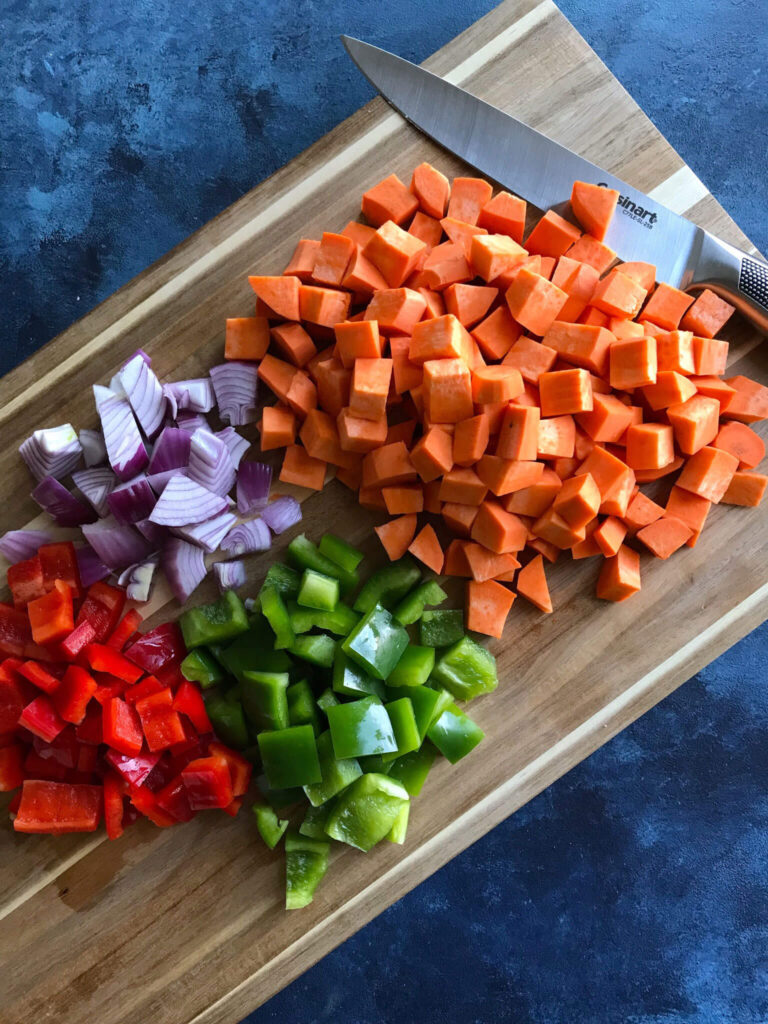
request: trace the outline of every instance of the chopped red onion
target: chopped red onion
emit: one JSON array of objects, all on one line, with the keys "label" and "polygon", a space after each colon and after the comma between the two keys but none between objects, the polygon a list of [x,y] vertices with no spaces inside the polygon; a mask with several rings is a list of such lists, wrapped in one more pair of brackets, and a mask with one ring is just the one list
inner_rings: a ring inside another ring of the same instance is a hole
[{"label": "chopped red onion", "polygon": [[31,496],[38,505],[50,514],[58,525],[66,527],[73,527],[92,522],[97,518],[95,512],[69,491],[58,481],[51,477],[46,477],[33,491]]},{"label": "chopped red onion", "polygon": [[185,412],[180,412],[176,418],[176,426],[180,429],[190,434],[201,428],[211,430],[206,417],[199,413]]},{"label": "chopped red onion", "polygon": [[132,480],[120,485],[110,492],[107,497],[108,506],[118,523],[131,524],[147,519],[155,506],[157,499],[155,494],[146,477],[139,476]]},{"label": "chopped red onion", "polygon": [[255,519],[235,525],[220,543],[220,548],[235,555],[239,555],[269,549],[271,542],[271,536],[267,525],[260,519]]},{"label": "chopped red onion", "polygon": [[204,555],[202,549],[173,536],[168,540],[163,549],[161,557],[161,565],[174,595],[180,603],[184,603],[205,577],[207,571],[205,566]]},{"label": "chopped red onion", "polygon": [[160,382],[147,361],[146,353],[136,353],[123,367],[119,375],[120,381],[136,417],[146,436],[151,439],[159,432],[164,419],[167,402]]},{"label": "chopped red onion", "polygon": [[70,474],[79,463],[82,455],[82,448],[76,432],[69,423],[57,427],[37,430],[20,446],[19,451],[33,476],[39,481],[49,476],[59,479]]},{"label": "chopped red onion", "polygon": [[174,534],[210,552],[216,551],[224,538],[229,532],[236,521],[236,517],[227,511],[202,523],[172,529]]},{"label": "chopped red onion", "polygon": [[92,386],[93,395],[95,404],[98,411],[105,402],[116,397],[121,397],[109,387],[97,384]]},{"label": "chopped red onion", "polygon": [[241,560],[232,560],[234,561],[216,563],[213,567],[213,571],[216,578],[219,589],[222,593],[231,589],[237,589],[243,586],[246,581],[246,574],[245,563]]},{"label": "chopped red onion", "polygon": [[16,530],[6,532],[0,539],[0,553],[12,564],[32,558],[36,554],[39,547],[52,542],[53,538],[48,532],[35,530]]},{"label": "chopped red onion", "polygon": [[210,373],[221,419],[234,426],[247,424],[256,420],[257,369],[255,364],[239,361],[231,361],[211,368]]},{"label": "chopped red onion", "polygon": [[189,432],[172,426],[167,426],[162,431],[155,442],[147,470],[147,475],[160,474],[166,471],[182,469],[188,465],[191,443],[191,438]]},{"label": "chopped red onion", "polygon": [[217,432],[215,436],[225,443],[229,451],[234,466],[237,469],[246,451],[251,447],[251,443],[247,439],[242,437],[233,427],[229,426]]},{"label": "chopped red onion", "polygon": [[190,479],[216,494],[225,495],[230,491],[235,481],[236,473],[228,448],[224,441],[208,430],[197,430],[192,436],[187,474]]},{"label": "chopped red onion", "polygon": [[120,574],[118,581],[119,585],[126,587],[126,595],[128,599],[143,603],[149,599],[156,570],[159,564],[159,554],[154,554],[144,561],[129,567]]},{"label": "chopped red onion", "polygon": [[267,464],[255,462],[245,462],[240,465],[237,476],[237,503],[238,511],[244,515],[250,512],[263,509],[267,504],[272,477],[272,467]]},{"label": "chopped red onion", "polygon": [[118,483],[116,476],[109,467],[94,467],[78,471],[72,474],[73,481],[78,488],[95,510],[99,517],[107,516],[108,512],[108,496]]},{"label": "chopped red onion", "polygon": [[147,466],[149,459],[131,408],[126,399],[112,397],[102,402],[98,409],[110,464],[119,478],[124,481],[132,479]]},{"label": "chopped red onion", "polygon": [[101,431],[86,429],[80,430],[79,439],[83,451],[83,455],[86,467],[91,467],[99,465],[106,461],[106,449]]},{"label": "chopped red onion", "polygon": [[172,417],[177,420],[179,411],[185,410],[191,412],[205,413],[212,409],[214,402],[214,395],[211,381],[207,378],[200,378],[171,383],[163,384],[163,392],[168,401]]},{"label": "chopped red onion", "polygon": [[111,574],[111,569],[105,565],[91,546],[87,543],[75,550],[81,583],[84,587],[88,587],[93,583],[103,580]]},{"label": "chopped red onion", "polygon": [[160,496],[170,480],[179,475],[186,476],[187,472],[185,468],[180,469],[168,470],[162,472],[151,474],[147,474],[146,478],[152,489],[156,495]]},{"label": "chopped red onion", "polygon": [[280,496],[266,506],[262,513],[262,518],[275,534],[280,534],[290,527],[301,521],[302,517],[301,507],[298,501],[290,496]]},{"label": "chopped red onion", "polygon": [[176,476],[169,481],[148,518],[153,522],[161,525],[177,527],[201,523],[219,514],[228,508],[228,502],[224,497],[215,494],[184,476]]},{"label": "chopped red onion", "polygon": [[152,361],[150,356],[142,349],[138,348],[133,354],[123,365],[122,370],[137,356],[144,360],[147,365],[151,366]]},{"label": "chopped red onion", "polygon": [[152,548],[147,540],[132,526],[119,524],[113,518],[109,517],[92,524],[83,526],[83,534],[88,542],[105,564],[114,570],[122,569],[128,566],[142,561],[151,553]]},{"label": "chopped red onion", "polygon": [[149,542],[153,549],[160,549],[168,536],[169,531],[167,527],[158,525],[152,522],[148,518],[134,524],[136,528],[142,535]]}]

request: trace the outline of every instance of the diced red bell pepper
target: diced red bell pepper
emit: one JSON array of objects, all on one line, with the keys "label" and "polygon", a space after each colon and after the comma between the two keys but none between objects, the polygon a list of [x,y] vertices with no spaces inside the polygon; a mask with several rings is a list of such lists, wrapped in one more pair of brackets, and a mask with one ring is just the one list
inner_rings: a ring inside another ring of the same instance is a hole
[{"label": "diced red bell pepper", "polygon": [[18,680],[19,676],[19,668],[23,663],[22,659],[13,657],[6,657],[0,664],[0,682]]},{"label": "diced red bell pepper", "polygon": [[105,758],[130,785],[138,787],[142,786],[157,764],[161,755],[157,753],[142,753],[135,756],[129,756],[114,750],[107,750]]},{"label": "diced red bell pepper", "polygon": [[127,642],[133,637],[142,621],[142,617],[135,609],[131,609],[124,616],[106,642],[108,646],[112,647],[119,651],[122,651]]},{"label": "diced red bell pepper", "polygon": [[0,749],[5,747],[14,745],[17,740],[16,731],[12,731],[0,732]]},{"label": "diced red bell pepper", "polygon": [[27,752],[23,765],[25,779],[42,779],[50,781],[67,781],[70,769],[58,761],[42,757],[31,747]]},{"label": "diced red bell pepper", "polygon": [[180,662],[187,654],[180,628],[175,622],[163,624],[141,636],[126,648],[125,654],[128,659],[140,666],[147,673],[155,673],[169,664]]},{"label": "diced red bell pepper", "polygon": [[0,792],[9,792],[19,787],[24,779],[23,765],[25,753],[24,747],[20,744],[16,744],[0,748]]},{"label": "diced red bell pepper", "polygon": [[53,590],[57,579],[69,584],[75,598],[81,597],[82,588],[75,548],[71,542],[58,542],[41,546],[38,550],[37,556],[40,561],[42,570],[43,585],[46,592]]},{"label": "diced red bell pepper", "polygon": [[134,756],[140,753],[143,745],[143,734],[139,717],[134,707],[118,697],[114,697],[103,706],[103,741],[112,748],[130,756]]},{"label": "diced red bell pepper", "polygon": [[168,751],[162,753],[159,761],[144,783],[145,787],[156,793],[165,787],[179,772],[173,765],[172,760]]},{"label": "diced red bell pepper", "polygon": [[28,696],[20,681],[0,679],[0,732],[5,733],[15,730],[26,703],[29,703]]},{"label": "diced red bell pepper", "polygon": [[188,795],[190,806],[193,810],[200,810],[226,807],[232,802],[233,796],[231,777],[227,761],[222,756],[211,756],[191,761],[181,773]]},{"label": "diced red bell pepper", "polygon": [[78,613],[77,623],[87,620],[95,627],[98,642],[104,642],[114,631],[123,612],[125,601],[125,591],[98,580],[90,586]]},{"label": "diced red bell pepper", "polygon": [[61,834],[71,832],[94,832],[98,826],[103,807],[102,786],[80,785],[26,779],[23,784],[20,803],[14,823],[14,830],[26,833],[40,833]]},{"label": "diced red bell pepper", "polygon": [[19,719],[19,723],[35,735],[46,741],[50,742],[56,738],[66,725],[59,715],[50,698],[43,694],[36,698],[24,708]]},{"label": "diced red bell pepper", "polygon": [[30,682],[34,684],[37,689],[51,695],[59,688],[61,682],[60,678],[52,673],[37,662],[29,660],[22,663],[18,668],[17,672]]},{"label": "diced red bell pepper", "polygon": [[77,768],[79,749],[79,745],[73,727],[67,725],[53,741],[46,741],[37,736],[33,736],[32,741],[34,750],[41,759],[57,763],[67,769],[73,770]]},{"label": "diced red bell pepper", "polygon": [[77,725],[75,731],[76,737],[81,744],[92,746],[98,746],[103,742],[102,725],[102,707],[97,703],[88,704],[85,715],[81,723]]},{"label": "diced red bell pepper", "polygon": [[107,835],[110,840],[118,839],[123,833],[124,793],[124,782],[112,772],[107,772],[103,778],[104,800],[104,812]]},{"label": "diced red bell pepper", "polygon": [[76,665],[72,665],[67,668],[59,687],[53,697],[53,702],[62,719],[76,725],[80,724],[85,716],[87,705],[95,693],[98,685],[93,677],[84,669]]},{"label": "diced red bell pepper", "polygon": [[[192,761],[208,756],[208,742],[206,738],[199,738],[193,743],[186,743],[175,745],[167,751],[170,755],[169,767],[173,775],[178,774]],[[194,728],[190,725],[187,725],[188,728]]]},{"label": "diced red bell pepper", "polygon": [[8,810],[10,815],[12,816],[16,814],[20,805],[21,799],[21,790],[19,790],[14,796],[11,800],[8,806]]},{"label": "diced red bell pepper", "polygon": [[209,754],[213,756],[219,756],[224,758],[228,765],[230,772],[233,793],[235,797],[243,796],[247,791],[251,778],[253,766],[249,761],[233,750],[218,742],[212,742],[209,746]]},{"label": "diced red bell pepper", "polygon": [[125,682],[117,678],[106,673],[92,672],[93,675],[98,685],[94,698],[103,705],[115,696],[123,696],[126,689]]},{"label": "diced red bell pepper", "polygon": [[14,607],[18,609],[25,609],[29,602],[44,596],[48,589],[44,585],[43,570],[39,556],[35,556],[10,566],[7,571],[7,582],[13,598]]},{"label": "diced red bell pepper", "polygon": [[143,673],[139,667],[131,662],[122,654],[109,646],[101,644],[90,644],[85,650],[85,654],[91,667],[98,672],[104,672],[116,677],[130,684],[136,683]]},{"label": "diced red bell pepper", "polygon": [[166,687],[170,687],[175,692],[185,679],[180,668],[180,663],[173,662],[166,665],[155,673],[156,678]]},{"label": "diced red bell pepper", "polygon": [[134,685],[127,688],[124,695],[127,701],[134,704],[143,698],[167,689],[155,676],[149,675]]},{"label": "diced red bell pepper", "polygon": [[177,690],[173,703],[174,709],[188,717],[199,733],[213,732],[213,727],[208,716],[202,695],[198,687],[192,682],[184,680]]},{"label": "diced red bell pepper", "polygon": [[130,791],[130,799],[134,807],[158,827],[171,827],[179,822],[158,804],[156,794],[143,786],[138,788],[132,787]]},{"label": "diced red bell pepper", "polygon": [[243,797],[235,797],[230,804],[223,808],[222,811],[232,817],[236,816],[241,808],[243,803]]},{"label": "diced red bell pepper", "polygon": [[4,603],[0,603],[0,654],[8,655],[17,658],[24,657],[27,649],[32,643],[32,634],[28,616],[25,610],[16,609],[12,606]]},{"label": "diced red bell pepper", "polygon": [[96,630],[93,624],[87,619],[76,624],[72,632],[60,642],[60,650],[63,657],[70,661],[75,661],[82,653],[86,647],[97,640]]},{"label": "diced red bell pepper", "polygon": [[91,775],[97,772],[99,760],[99,756],[97,748],[92,746],[80,745],[78,751],[78,758],[76,768],[77,772],[86,775]]},{"label": "diced red bell pepper", "polygon": [[162,750],[183,741],[186,737],[179,715],[172,707],[173,697],[171,689],[164,689],[159,692],[149,695],[136,702],[135,707],[139,715],[148,746],[151,751]]},{"label": "diced red bell pepper", "polygon": [[178,822],[188,822],[194,817],[194,812],[190,806],[186,788],[180,775],[177,775],[164,787],[154,794],[158,805]]},{"label": "diced red bell pepper", "polygon": [[34,642],[42,645],[55,643],[64,639],[74,629],[73,596],[72,591],[68,584],[57,580],[52,591],[37,599],[30,601],[26,608]]}]

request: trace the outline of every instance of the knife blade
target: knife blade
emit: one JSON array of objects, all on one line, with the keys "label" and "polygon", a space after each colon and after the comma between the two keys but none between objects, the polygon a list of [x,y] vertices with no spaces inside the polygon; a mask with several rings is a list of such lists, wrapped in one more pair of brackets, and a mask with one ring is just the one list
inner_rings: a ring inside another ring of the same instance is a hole
[{"label": "knife blade", "polygon": [[709,286],[737,304],[763,332],[768,332],[768,265],[715,238],[708,232],[616,177],[510,115],[409,61],[353,37],[341,36],[346,51],[373,87],[410,123],[469,164],[542,210],[567,202],[575,179],[618,189],[621,199],[604,241],[626,261],[644,260],[657,266],[657,279],[681,288]]}]

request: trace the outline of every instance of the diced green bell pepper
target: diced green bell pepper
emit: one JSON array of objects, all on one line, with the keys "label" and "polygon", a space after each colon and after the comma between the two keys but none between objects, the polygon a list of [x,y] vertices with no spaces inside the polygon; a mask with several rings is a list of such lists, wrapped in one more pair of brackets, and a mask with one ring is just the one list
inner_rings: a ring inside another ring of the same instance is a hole
[{"label": "diced green bell pepper", "polygon": [[403,805],[394,821],[390,830],[384,838],[388,841],[400,845],[404,844],[408,827],[410,808],[410,803]]},{"label": "diced green bell pepper", "polygon": [[291,647],[295,638],[286,606],[279,592],[273,587],[264,587],[261,592],[261,604],[262,612],[275,635],[274,650],[283,650]]},{"label": "diced green bell pepper", "polygon": [[307,724],[311,725],[316,736],[321,732],[320,719],[316,702],[311,688],[307,680],[302,680],[289,686],[286,691],[289,725],[300,725]]},{"label": "diced green bell pepper", "polygon": [[322,777],[314,732],[310,725],[300,725],[274,731],[261,732],[258,736],[258,743],[267,780],[271,788],[287,789],[320,782]]},{"label": "diced green bell pepper", "polygon": [[293,630],[297,634],[307,633],[314,628],[322,629],[339,636],[346,636],[359,621],[360,615],[340,600],[332,611],[325,611],[300,607],[294,602],[290,601],[285,605],[288,609]]},{"label": "diced green bell pepper", "polygon": [[319,549],[320,553],[348,572],[354,572],[364,557],[363,553],[350,545],[345,541],[332,533],[326,533],[320,540]]},{"label": "diced green bell pepper", "polygon": [[426,646],[439,647],[448,646],[459,641],[464,636],[463,613],[460,609],[438,610],[424,611],[419,621],[419,629],[420,643]]},{"label": "diced green bell pepper", "polygon": [[221,695],[214,695],[206,703],[206,709],[210,720],[216,734],[225,744],[238,750],[244,750],[249,745],[249,735],[242,707],[239,701],[232,701]]},{"label": "diced green bell pepper", "polygon": [[265,804],[255,803],[252,808],[256,818],[257,827],[261,837],[270,850],[274,849],[289,826],[289,820],[279,819],[274,809]]},{"label": "diced green bell pepper", "polygon": [[317,738],[317,749],[323,781],[317,783],[303,786],[304,791],[312,806],[318,806],[323,805],[343,790],[362,774],[362,769],[355,758],[337,758],[334,748],[330,731],[326,731]]},{"label": "diced green bell pepper", "polygon": [[432,722],[452,700],[451,696],[447,692],[434,689],[430,687],[423,686],[419,687],[387,688],[387,701],[389,702],[404,698],[410,699],[412,704],[421,742],[423,742],[428,729]]},{"label": "diced green bell pepper", "polygon": [[439,605],[448,598],[446,593],[436,580],[429,580],[420,584],[408,593],[395,607],[393,613],[396,619],[404,626],[412,624],[419,620],[423,614],[426,606]]},{"label": "diced green bell pepper", "polygon": [[226,591],[218,600],[212,603],[187,610],[179,617],[179,624],[187,650],[210,644],[220,643],[248,630],[248,617],[243,603],[234,591]]},{"label": "diced green bell pepper", "polygon": [[397,744],[392,726],[385,707],[377,697],[371,696],[364,699],[330,707],[327,713],[336,758],[354,758],[367,755],[388,753],[397,750]]},{"label": "diced green bell pepper", "polygon": [[288,702],[286,692],[289,685],[289,673],[274,673],[245,671],[241,685],[241,698],[244,711],[249,722],[259,730],[282,730],[288,728],[289,724]]},{"label": "diced green bell pepper", "polygon": [[241,635],[220,652],[219,656],[223,665],[236,679],[242,680],[244,671],[287,672],[293,667],[290,657],[283,651],[273,651],[274,635],[266,619],[262,615],[253,616],[248,632]]},{"label": "diced green bell pepper", "polygon": [[408,644],[397,664],[387,679],[388,685],[398,687],[407,687],[424,685],[430,677],[435,663],[435,648]]},{"label": "diced green bell pepper", "polygon": [[378,754],[361,757],[357,760],[365,773],[377,773],[389,775],[392,762],[387,762],[383,759],[388,755]]},{"label": "diced green bell pepper", "polygon": [[340,702],[330,688],[326,688],[318,697],[316,702],[319,708],[327,715],[328,709],[335,706],[339,706]]},{"label": "diced green bell pepper", "polygon": [[389,716],[397,745],[397,751],[382,755],[384,761],[394,760],[400,756],[418,749],[421,743],[421,739],[412,704],[410,698],[401,698],[384,706]]},{"label": "diced green bell pepper", "polygon": [[432,678],[449,691],[456,700],[469,700],[481,694],[491,692],[496,689],[498,681],[495,657],[485,648],[470,638],[465,636],[441,655],[434,667]]},{"label": "diced green bell pepper", "polygon": [[337,647],[334,659],[332,681],[333,691],[351,697],[362,697],[373,694],[383,700],[385,692],[384,684],[371,676],[345,654],[341,647]]},{"label": "diced green bell pepper", "polygon": [[404,628],[394,620],[389,611],[377,604],[366,613],[358,624],[342,642],[341,646],[344,652],[377,679],[386,680],[399,661],[410,639]]},{"label": "diced green bell pepper", "polygon": [[326,832],[333,838],[366,852],[389,833],[403,806],[409,802],[408,793],[401,784],[385,775],[372,773],[360,777],[340,795],[326,825]]},{"label": "diced green bell pepper", "polygon": [[332,800],[325,804],[315,807],[310,805],[307,810],[300,826],[299,831],[302,835],[325,840],[327,841],[327,834],[325,830],[325,826],[335,802],[336,801]]},{"label": "diced green bell pepper", "polygon": [[264,588],[271,586],[275,588],[285,600],[296,597],[299,591],[301,578],[299,573],[292,568],[282,563],[272,563],[266,574],[259,595],[259,599]]},{"label": "diced green bell pepper", "polygon": [[297,605],[322,611],[330,611],[334,609],[339,599],[339,580],[311,569],[306,569],[302,576],[302,580],[297,600]]},{"label": "diced green bell pepper", "polygon": [[296,567],[302,570],[311,569],[339,580],[342,593],[347,593],[356,587],[358,583],[358,578],[356,572],[346,570],[325,556],[321,554],[318,548],[302,534],[294,538],[290,543],[287,549],[288,558]]},{"label": "diced green bell pepper", "polygon": [[225,675],[220,664],[206,649],[201,647],[190,652],[181,662],[180,669],[185,679],[198,683],[203,690],[219,684],[224,680]]},{"label": "diced green bell pepper", "polygon": [[444,710],[437,720],[430,727],[427,734],[430,740],[445,757],[453,764],[463,758],[480,743],[484,736],[482,729],[468,716],[454,704]]},{"label": "diced green bell pepper", "polygon": [[361,589],[354,604],[354,609],[364,614],[368,612],[377,604],[389,608],[401,600],[421,579],[421,571],[415,561],[410,556],[406,557],[383,567],[372,574]]},{"label": "diced green bell pepper", "polygon": [[289,648],[289,652],[296,657],[324,668],[330,668],[333,663],[336,647],[336,641],[324,634],[295,636],[293,641]]},{"label": "diced green bell pepper", "polygon": [[329,842],[304,836],[291,830],[286,836],[285,844],[286,856],[286,910],[300,909],[311,903],[318,885],[327,871],[330,846]]},{"label": "diced green bell pepper", "polygon": [[401,783],[412,797],[419,794],[437,755],[436,749],[429,744],[424,744],[421,748],[404,755],[393,762],[390,767],[389,775]]},{"label": "diced green bell pepper", "polygon": [[287,807],[295,805],[304,801],[304,795],[302,787],[284,788],[271,788],[265,775],[260,775],[257,779],[259,788],[270,806],[277,811]]}]

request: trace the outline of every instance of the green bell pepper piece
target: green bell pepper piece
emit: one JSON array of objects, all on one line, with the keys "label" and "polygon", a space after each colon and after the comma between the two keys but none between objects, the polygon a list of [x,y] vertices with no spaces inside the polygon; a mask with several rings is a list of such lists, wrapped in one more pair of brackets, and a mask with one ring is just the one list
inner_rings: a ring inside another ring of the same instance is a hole
[{"label": "green bell pepper piece", "polygon": [[409,802],[408,793],[400,783],[383,774],[371,773],[360,777],[340,795],[326,825],[326,832],[333,838],[366,852],[389,833],[403,806]]},{"label": "green bell pepper piece", "polygon": [[373,678],[343,652],[342,647],[337,647],[334,659],[332,681],[333,691],[351,697],[362,697],[373,694],[383,700],[385,692],[384,684],[379,680]]},{"label": "green bell pepper piece", "polygon": [[179,617],[179,623],[185,644],[188,650],[212,643],[219,643],[233,638],[248,629],[248,617],[243,603],[234,591],[226,591],[218,600],[212,603],[187,610]]},{"label": "green bell pepper piece", "polygon": [[420,643],[425,646],[440,647],[447,646],[457,642],[464,636],[463,613],[460,609],[424,611],[419,621],[419,627]]},{"label": "green bell pepper piece", "polygon": [[279,819],[274,809],[265,804],[254,803],[252,810],[256,817],[257,828],[263,840],[270,850],[274,849],[289,826],[289,820]]},{"label": "green bell pepper piece", "polygon": [[389,773],[390,777],[395,779],[403,785],[411,797],[418,795],[437,756],[436,750],[429,744],[424,744],[419,750],[415,750],[398,758],[391,764]]},{"label": "green bell pepper piece", "polygon": [[339,599],[339,580],[310,569],[306,569],[303,574],[297,601],[299,606],[305,607],[322,611],[333,611]]},{"label": "green bell pepper piece", "polygon": [[358,578],[356,572],[351,572],[343,568],[325,556],[321,554],[319,549],[301,533],[291,541],[287,549],[288,557],[292,564],[302,570],[311,569],[339,580],[341,592],[346,594],[358,585]]},{"label": "green bell pepper piece", "polygon": [[279,592],[284,599],[295,598],[299,592],[300,582],[300,574],[290,567],[282,563],[272,563],[266,574],[259,595],[259,599],[264,588],[271,586]]},{"label": "green bell pepper piece", "polygon": [[377,603],[366,613],[358,624],[342,642],[342,650],[370,674],[379,680],[386,680],[399,661],[409,642],[408,634],[402,626],[394,620],[390,612]]},{"label": "green bell pepper piece", "polygon": [[392,827],[385,837],[387,841],[401,845],[405,842],[409,818],[410,806],[410,802],[402,807],[394,821]]},{"label": "green bell pepper piece", "polygon": [[384,761],[394,761],[397,757],[418,749],[421,744],[421,739],[412,704],[410,698],[401,698],[384,706],[389,716],[397,745],[397,750],[391,753],[386,753],[382,755]]},{"label": "green bell pepper piece", "polygon": [[304,791],[312,806],[318,806],[324,804],[343,790],[362,774],[362,769],[355,758],[337,758],[335,752],[330,731],[326,731],[317,738],[317,749],[322,775],[322,781],[317,783],[303,786]]},{"label": "green bell pepper piece", "polygon": [[288,712],[288,725],[300,725],[307,724],[311,725],[316,736],[321,732],[320,718],[314,696],[308,681],[304,679],[288,687],[286,693]]},{"label": "green bell pepper piece", "polygon": [[354,758],[367,755],[389,753],[397,750],[397,744],[392,726],[385,707],[377,697],[371,696],[366,698],[329,708],[327,714],[336,758]]},{"label": "green bell pepper piece", "polygon": [[296,657],[324,668],[330,668],[333,663],[336,647],[336,641],[324,634],[305,636],[295,636],[289,648],[289,652]]},{"label": "green bell pepper piece", "polygon": [[387,688],[386,696],[388,702],[395,701],[402,698],[409,698],[412,704],[421,742],[423,742],[429,727],[434,720],[452,701],[450,694],[424,686],[419,687]]},{"label": "green bell pepper piece", "polygon": [[316,807],[310,805],[299,828],[299,832],[303,835],[313,838],[322,839],[327,841],[327,834],[325,828],[328,818],[336,801],[332,800],[324,804]]},{"label": "green bell pepper piece", "polygon": [[395,607],[393,613],[396,619],[404,626],[412,624],[419,620],[423,614],[426,606],[439,605],[449,597],[436,580],[429,580],[422,583],[409,592]]},{"label": "green bell pepper piece", "polygon": [[495,657],[485,648],[466,636],[443,653],[436,663],[431,678],[449,691],[456,700],[469,700],[481,694],[491,692],[497,688],[498,681]]},{"label": "green bell pepper piece", "polygon": [[225,668],[240,681],[245,671],[286,672],[292,668],[292,661],[285,651],[273,651],[274,635],[266,619],[262,615],[252,617],[249,631],[241,635],[219,653],[220,659]]},{"label": "green bell pepper piece", "polygon": [[319,708],[327,715],[328,709],[335,706],[337,706],[341,703],[329,687],[321,693],[316,702]]},{"label": "green bell pepper piece", "polygon": [[283,730],[289,726],[288,702],[286,692],[289,685],[289,673],[274,673],[245,671],[241,685],[241,696],[243,709],[249,722],[260,730]]},{"label": "green bell pepper piece", "polygon": [[437,720],[430,727],[427,734],[430,740],[445,757],[453,764],[463,758],[480,743],[484,736],[482,729],[468,716],[454,704],[444,710]]},{"label": "green bell pepper piece", "polygon": [[329,842],[311,838],[292,831],[287,833],[285,842],[286,858],[286,910],[303,908],[312,902],[317,886],[327,871],[330,846]]},{"label": "green bell pepper piece", "polygon": [[219,684],[224,680],[225,675],[220,664],[206,649],[201,647],[190,652],[181,662],[180,669],[185,679],[198,683],[203,690]]},{"label": "green bell pepper piece", "polygon": [[360,615],[343,602],[339,601],[333,610],[325,611],[301,607],[294,602],[290,601],[285,604],[288,609],[293,630],[297,634],[307,633],[314,628],[322,629],[339,636],[346,636],[359,621]]},{"label": "green bell pepper piece", "polygon": [[206,709],[210,720],[216,734],[225,744],[239,750],[245,749],[249,743],[249,736],[242,706],[239,701],[233,701],[222,695],[214,695],[206,703]]},{"label": "green bell pepper piece", "polygon": [[430,677],[435,663],[435,648],[415,645],[409,645],[404,651],[400,659],[388,678],[388,685],[398,687],[404,687],[424,685]]},{"label": "green bell pepper piece", "polygon": [[387,607],[391,607],[401,600],[421,579],[421,571],[416,563],[409,555],[397,561],[385,566],[373,573],[361,589],[354,604],[354,609],[365,614],[378,604]]},{"label": "green bell pepper piece", "polygon": [[327,533],[320,539],[319,552],[324,556],[348,572],[354,572],[364,557],[363,553],[350,545],[345,541],[332,533]]},{"label": "green bell pepper piece", "polygon": [[261,732],[258,736],[258,743],[266,777],[271,788],[287,789],[320,782],[322,777],[314,732],[310,725],[301,725],[274,731]]},{"label": "green bell pepper piece", "polygon": [[273,587],[262,588],[261,597],[261,606],[263,615],[267,620],[275,636],[274,645],[274,650],[283,650],[291,647],[295,638],[286,606],[279,592]]},{"label": "green bell pepper piece", "polygon": [[304,795],[302,787],[284,788],[271,788],[265,775],[260,775],[257,779],[258,786],[270,806],[277,811],[279,811],[286,807],[298,804],[304,800]]},{"label": "green bell pepper piece", "polygon": [[386,755],[379,754],[361,757],[357,760],[365,773],[377,773],[386,775],[390,774],[390,770],[392,762],[386,762],[384,759]]}]

